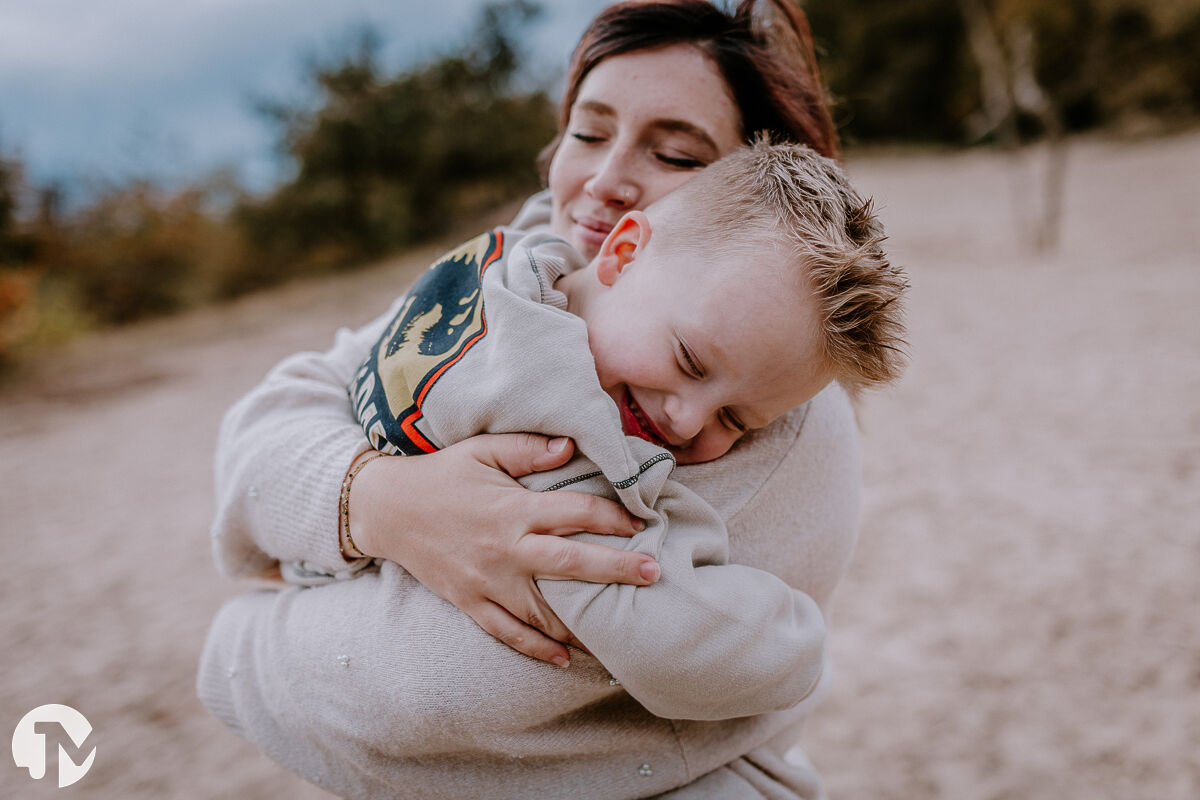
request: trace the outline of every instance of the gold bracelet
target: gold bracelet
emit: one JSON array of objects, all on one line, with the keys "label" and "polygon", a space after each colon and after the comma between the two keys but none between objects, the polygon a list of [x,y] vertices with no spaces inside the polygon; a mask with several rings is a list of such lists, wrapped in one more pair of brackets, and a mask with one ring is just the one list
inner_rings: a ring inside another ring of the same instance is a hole
[{"label": "gold bracelet", "polygon": [[363,468],[370,462],[387,454],[377,452],[360,461],[344,478],[339,499],[340,525],[339,548],[344,558],[348,560],[368,557],[355,544],[350,533],[349,514],[349,503],[351,486],[354,479]]}]

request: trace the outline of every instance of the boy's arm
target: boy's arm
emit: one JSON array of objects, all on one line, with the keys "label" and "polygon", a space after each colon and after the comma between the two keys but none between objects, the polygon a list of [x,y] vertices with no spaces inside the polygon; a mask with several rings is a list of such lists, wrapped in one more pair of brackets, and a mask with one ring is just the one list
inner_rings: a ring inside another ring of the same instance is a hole
[{"label": "boy's arm", "polygon": [[[825,661],[825,619],[815,601],[769,572],[727,562],[727,538],[723,522],[708,504],[680,483],[667,480],[654,506],[658,518],[626,546],[656,556],[663,572],[657,584],[641,587],[540,580],[538,587],[561,620],[640,703],[657,716],[680,719],[713,720],[760,714],[792,707],[807,697],[819,683]],[[601,491],[598,480],[572,486],[579,490]]]}]

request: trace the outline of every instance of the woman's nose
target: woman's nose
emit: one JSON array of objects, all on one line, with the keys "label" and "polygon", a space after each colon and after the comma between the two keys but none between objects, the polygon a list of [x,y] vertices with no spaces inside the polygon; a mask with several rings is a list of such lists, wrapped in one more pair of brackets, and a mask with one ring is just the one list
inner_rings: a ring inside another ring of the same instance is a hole
[{"label": "woman's nose", "polygon": [[634,173],[631,154],[622,148],[615,147],[607,153],[596,173],[587,182],[585,186],[587,193],[600,202],[617,206],[626,209],[635,209],[641,192]]}]

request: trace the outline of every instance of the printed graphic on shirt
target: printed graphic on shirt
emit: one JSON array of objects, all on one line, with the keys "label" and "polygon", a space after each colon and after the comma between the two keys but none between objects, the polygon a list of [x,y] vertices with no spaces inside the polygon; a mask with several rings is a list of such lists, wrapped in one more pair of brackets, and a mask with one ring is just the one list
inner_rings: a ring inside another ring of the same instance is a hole
[{"label": "printed graphic on shirt", "polygon": [[441,376],[487,333],[481,287],[484,273],[502,254],[503,233],[497,230],[474,239],[439,259],[418,281],[351,383],[350,391],[356,414],[374,448],[388,453],[412,455],[433,452],[442,446],[434,440],[422,411],[422,403]]}]

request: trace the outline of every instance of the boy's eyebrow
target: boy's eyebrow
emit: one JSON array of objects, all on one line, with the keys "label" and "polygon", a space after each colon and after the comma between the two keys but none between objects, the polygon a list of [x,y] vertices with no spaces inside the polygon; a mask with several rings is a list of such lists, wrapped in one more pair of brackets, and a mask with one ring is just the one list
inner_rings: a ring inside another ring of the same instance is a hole
[{"label": "boy's eyebrow", "polygon": [[[718,151],[717,145],[708,133],[703,129],[688,121],[674,118],[657,118],[652,121],[652,126],[666,131],[682,133],[695,139],[701,144],[716,152]],[[574,108],[601,116],[616,117],[616,111],[610,105],[594,100],[580,100],[575,103]]]}]

